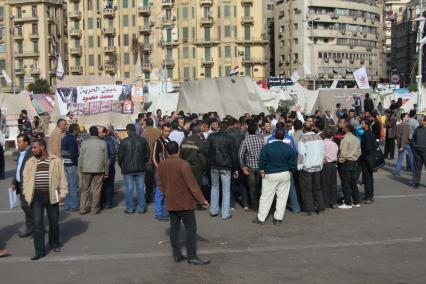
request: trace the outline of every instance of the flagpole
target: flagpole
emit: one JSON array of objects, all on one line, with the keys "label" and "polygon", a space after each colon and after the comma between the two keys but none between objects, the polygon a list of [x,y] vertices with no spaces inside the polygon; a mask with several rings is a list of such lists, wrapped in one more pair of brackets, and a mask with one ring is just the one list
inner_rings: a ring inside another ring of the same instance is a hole
[{"label": "flagpole", "polygon": [[[422,100],[421,96],[422,84],[422,70],[423,46],[421,43],[422,37],[423,39],[423,29],[419,27],[418,34],[418,47],[419,51],[418,68],[417,82],[418,86],[418,96],[417,101],[418,109],[423,110]],[[421,26],[425,20],[423,17],[423,0],[419,0],[420,6],[420,17],[419,15],[420,20],[419,25]]]}]

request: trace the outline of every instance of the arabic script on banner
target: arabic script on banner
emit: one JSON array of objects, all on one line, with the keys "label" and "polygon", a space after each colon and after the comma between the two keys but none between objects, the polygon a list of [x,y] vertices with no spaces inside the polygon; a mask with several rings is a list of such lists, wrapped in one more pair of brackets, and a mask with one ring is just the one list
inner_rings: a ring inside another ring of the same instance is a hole
[{"label": "arabic script on banner", "polygon": [[119,100],[121,95],[123,91],[123,85],[97,85],[95,86],[83,86],[77,87],[77,103],[86,103],[93,102],[108,101]]}]

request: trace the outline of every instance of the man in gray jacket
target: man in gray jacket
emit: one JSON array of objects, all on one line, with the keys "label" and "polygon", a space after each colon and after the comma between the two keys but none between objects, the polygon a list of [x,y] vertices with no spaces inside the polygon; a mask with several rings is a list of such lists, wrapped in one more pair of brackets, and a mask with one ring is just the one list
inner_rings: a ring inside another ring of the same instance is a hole
[{"label": "man in gray jacket", "polygon": [[98,129],[95,125],[89,129],[90,137],[82,142],[78,164],[80,175],[81,173],[82,184],[80,202],[80,214],[83,215],[89,213],[89,193],[91,187],[93,188],[92,197],[91,213],[96,216],[100,211],[100,204],[101,190],[103,179],[107,177],[109,173],[108,158],[108,148],[106,142],[98,137]]}]

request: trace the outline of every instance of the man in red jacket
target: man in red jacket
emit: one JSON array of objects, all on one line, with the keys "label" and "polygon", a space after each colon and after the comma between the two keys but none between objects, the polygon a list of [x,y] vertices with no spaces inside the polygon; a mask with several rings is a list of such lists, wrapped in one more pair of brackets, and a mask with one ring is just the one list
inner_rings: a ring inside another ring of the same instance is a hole
[{"label": "man in red jacket", "polygon": [[202,193],[190,167],[189,163],[179,158],[179,145],[174,141],[167,143],[168,158],[158,165],[159,185],[160,189],[165,196],[166,205],[169,212],[171,225],[170,236],[175,261],[180,262],[186,259],[181,253],[179,237],[181,219],[185,225],[186,233],[187,260],[189,264],[198,265],[205,265],[211,263],[198,258],[196,252],[196,222],[194,210],[195,210],[197,203],[202,204],[204,208],[208,208],[209,204]]}]

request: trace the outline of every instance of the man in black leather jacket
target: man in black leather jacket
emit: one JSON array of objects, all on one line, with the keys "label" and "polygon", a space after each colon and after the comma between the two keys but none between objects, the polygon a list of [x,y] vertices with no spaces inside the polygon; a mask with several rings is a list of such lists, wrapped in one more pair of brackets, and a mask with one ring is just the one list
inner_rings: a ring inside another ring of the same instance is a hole
[{"label": "man in black leather jacket", "polygon": [[219,213],[219,179],[221,180],[222,188],[222,204],[221,208],[223,221],[232,217],[230,214],[230,199],[231,177],[231,173],[234,173],[234,177],[238,178],[238,163],[236,143],[233,137],[226,133],[228,126],[227,122],[220,122],[220,131],[210,134],[207,140],[206,147],[206,153],[209,160],[211,171],[211,202],[210,215],[215,218]]},{"label": "man in black leather jacket", "polygon": [[150,154],[150,149],[146,139],[135,134],[135,126],[132,124],[128,124],[126,128],[128,137],[123,140],[120,145],[118,161],[124,178],[125,188],[126,189],[125,194],[126,214],[132,214],[135,212],[133,196],[134,187],[134,183],[136,184],[137,196],[137,209],[140,214],[146,213],[145,186],[145,176],[146,164],[149,160]]},{"label": "man in black leather jacket", "polygon": [[362,203],[367,204],[371,204],[374,200],[374,182],[373,175],[375,160],[374,154],[375,150],[376,142],[376,138],[374,134],[371,130],[371,123],[369,119],[365,119],[361,121],[361,125],[365,132],[361,137],[361,153],[360,160],[361,164],[364,183],[364,197]]},{"label": "man in black leather jacket", "polygon": [[183,141],[181,145],[180,156],[183,160],[187,161],[190,165],[193,173],[199,184],[201,183],[201,175],[205,172],[207,165],[207,157],[205,156],[204,149],[205,145],[201,139],[202,133],[199,126],[196,124],[191,125],[191,135],[185,139]]}]

